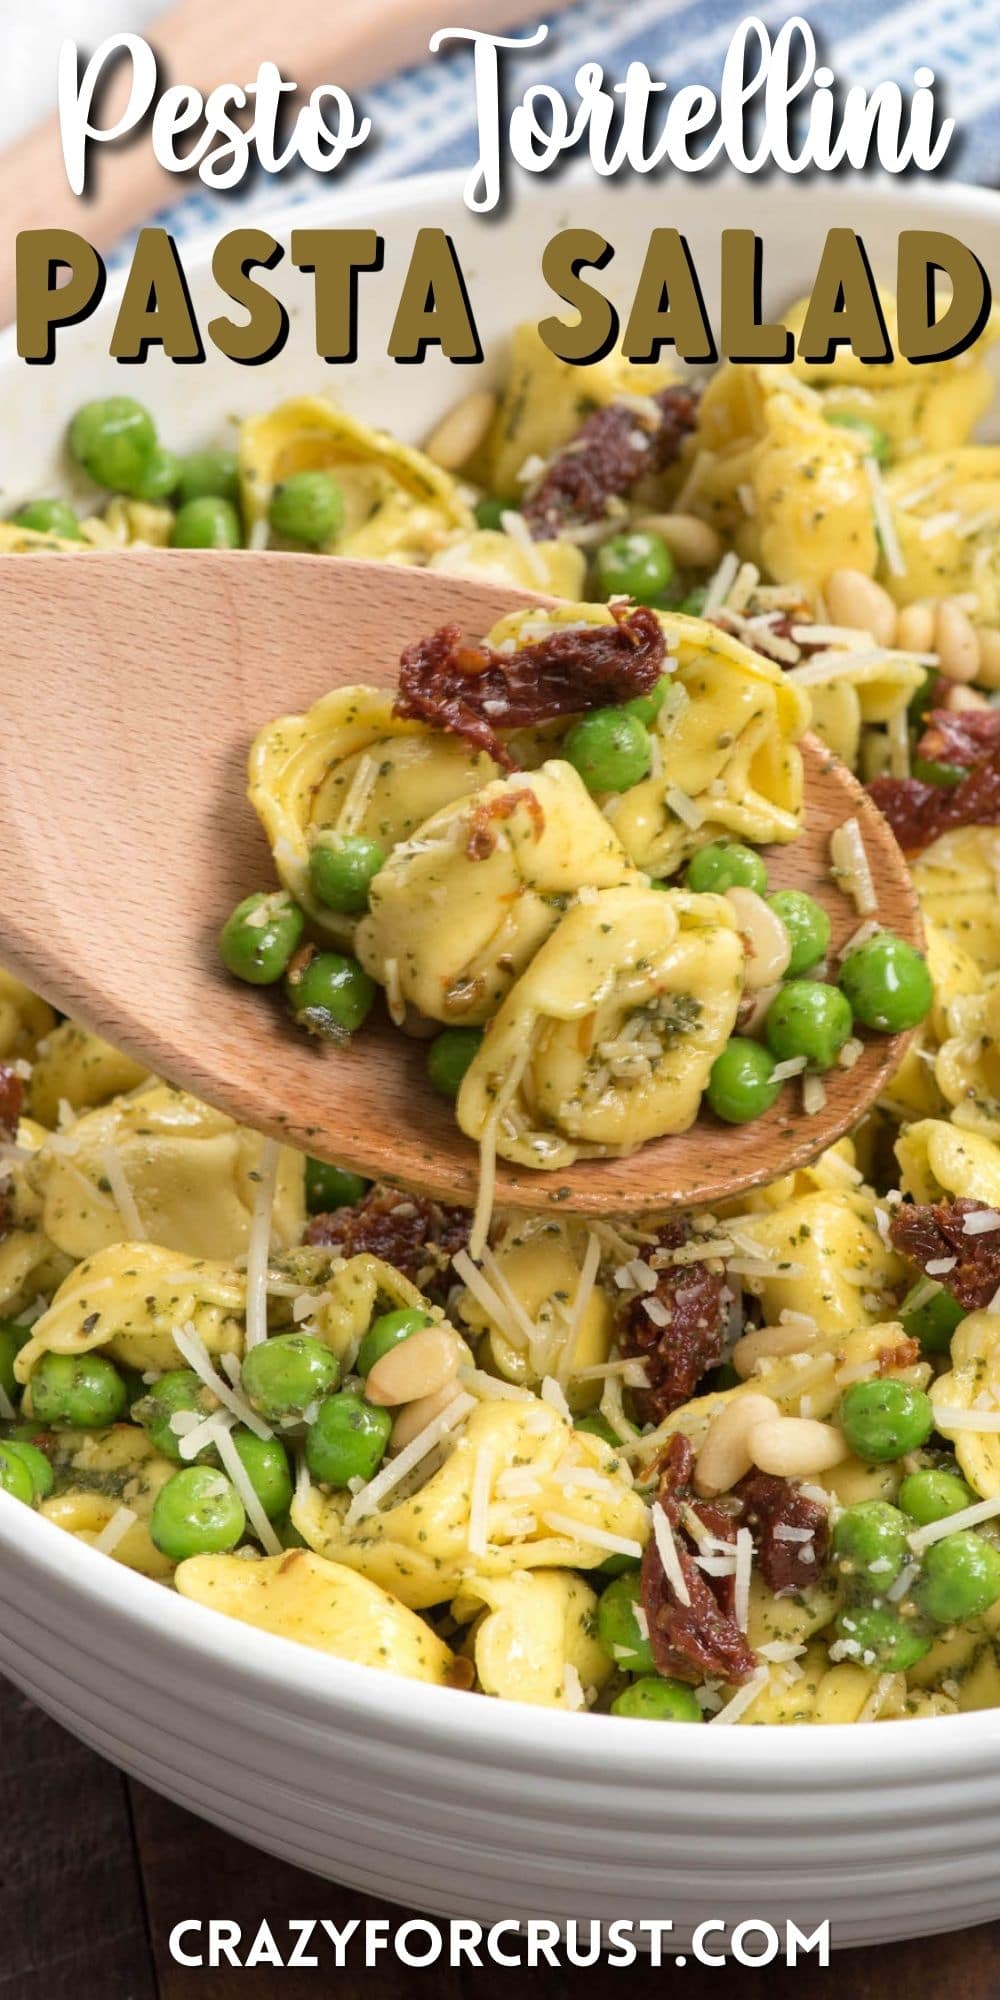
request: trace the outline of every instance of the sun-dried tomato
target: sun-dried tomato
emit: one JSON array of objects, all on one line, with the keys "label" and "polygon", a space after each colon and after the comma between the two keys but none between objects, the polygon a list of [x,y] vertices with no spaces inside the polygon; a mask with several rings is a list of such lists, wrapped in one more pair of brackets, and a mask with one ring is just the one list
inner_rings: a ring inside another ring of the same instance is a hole
[{"label": "sun-dried tomato", "polygon": [[[747,1475],[734,1490],[741,1504],[739,1522],[749,1528],[754,1538],[757,1563],[766,1584],[776,1596],[801,1591],[818,1580],[829,1550],[829,1523],[827,1509],[820,1503],[806,1497],[792,1480],[755,1471]],[[809,1541],[787,1540],[778,1532],[782,1529],[809,1530]]]},{"label": "sun-dried tomato", "polygon": [[356,1203],[313,1217],[306,1227],[304,1242],[329,1248],[346,1257],[368,1253],[392,1265],[431,1296],[448,1288],[452,1256],[467,1245],[471,1219],[470,1211],[376,1184]]},{"label": "sun-dried tomato", "polygon": [[[724,1278],[709,1271],[702,1261],[669,1266],[657,1272],[656,1290],[632,1296],[619,1310],[618,1338],[623,1354],[643,1358],[649,1387],[631,1391],[641,1421],[655,1424],[692,1397],[703,1374],[721,1360],[725,1327]],[[661,1230],[661,1247],[677,1247],[686,1234],[686,1230],[665,1244]],[[669,1316],[666,1323],[656,1324],[647,1308],[652,1302],[658,1320],[662,1311]]]},{"label": "sun-dried tomato", "polygon": [[952,1269],[932,1274],[967,1312],[985,1309],[1000,1286],[1000,1222],[993,1229],[970,1235],[964,1232],[964,1217],[987,1211],[988,1204],[964,1198],[948,1203],[924,1204],[905,1202],[897,1208],[890,1223],[890,1238],[894,1247],[913,1264],[926,1272],[928,1264],[955,1259]]},{"label": "sun-dried tomato", "polygon": [[552,459],[534,489],[527,496],[521,509],[535,540],[557,536],[568,526],[596,522],[606,515],[608,499],[624,496],[643,475],[660,473],[676,460],[683,438],[694,426],[697,410],[697,395],[677,387],[664,389],[652,398],[660,415],[654,426],[632,404],[611,403],[590,413],[568,445]]},{"label": "sun-dried tomato", "polygon": [[615,704],[651,691],[661,676],[666,653],[665,634],[653,612],[645,607],[614,606],[612,624],[554,627],[538,639],[507,655],[485,644],[466,644],[457,625],[446,625],[403,650],[394,714],[457,735],[476,746],[509,771],[517,768],[516,761],[497,733]]},{"label": "sun-dried tomato", "polygon": [[894,1345],[882,1346],[876,1351],[876,1376],[882,1376],[911,1366],[921,1359],[921,1349],[919,1341],[910,1337],[905,1337]]},{"label": "sun-dried tomato", "polygon": [[11,1066],[0,1063],[0,1138],[11,1142],[15,1139],[23,1102],[24,1090],[23,1082]]},{"label": "sun-dried tomato", "polygon": [[472,861],[486,860],[496,849],[500,822],[510,818],[519,807],[524,807],[532,820],[535,841],[541,839],[545,826],[544,810],[536,793],[528,786],[487,799],[480,798],[473,806],[469,818],[465,854]]},{"label": "sun-dried tomato", "polygon": [[917,749],[919,757],[966,768],[967,775],[955,786],[931,784],[917,778],[874,778],[867,788],[906,853],[915,853],[945,832],[962,826],[1000,824],[1000,712],[992,710],[950,711],[935,708],[929,715]]},{"label": "sun-dried tomato", "polygon": [[971,768],[982,761],[1000,746],[1000,711],[992,708],[953,711],[936,707],[925,717],[925,729],[917,745],[917,753],[921,758],[940,761]]},{"label": "sun-dried tomato", "polygon": [[[646,1544],[640,1575],[641,1600],[647,1619],[651,1650],[659,1673],[696,1683],[709,1676],[732,1684],[744,1682],[753,1673],[757,1660],[743,1632],[723,1605],[713,1585],[729,1579],[709,1579],[694,1561],[694,1547],[682,1525],[682,1508],[689,1499],[689,1484],[694,1454],[688,1440],[679,1435],[672,1438],[660,1462],[659,1502],[670,1524],[679,1565],[689,1600],[685,1605],[666,1574],[653,1533]],[[704,1520],[703,1502],[695,1509]]]}]

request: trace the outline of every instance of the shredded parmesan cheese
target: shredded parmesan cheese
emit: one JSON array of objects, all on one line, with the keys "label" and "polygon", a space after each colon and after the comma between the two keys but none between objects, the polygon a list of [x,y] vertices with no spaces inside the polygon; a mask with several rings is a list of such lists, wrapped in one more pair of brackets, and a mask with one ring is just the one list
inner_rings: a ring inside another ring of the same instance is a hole
[{"label": "shredded parmesan cheese", "polygon": [[134,1510],[125,1505],[119,1505],[109,1519],[99,1534],[95,1536],[91,1545],[95,1549],[104,1554],[110,1555],[139,1518]]},{"label": "shredded parmesan cheese", "polygon": [[462,1393],[453,1399],[417,1436],[354,1497],[345,1517],[345,1526],[350,1527],[358,1520],[377,1510],[385,1496],[395,1488],[475,1407],[475,1398]]},{"label": "shredded parmesan cheese", "polygon": [[262,1147],[248,1246],[247,1265],[246,1350],[267,1339],[267,1268],[270,1250],[271,1223],[280,1153],[278,1142],[267,1138]]},{"label": "shredded parmesan cheese", "polygon": [[147,1232],[143,1224],[130,1186],[124,1168],[120,1153],[111,1144],[100,1148],[98,1157],[111,1191],[113,1199],[131,1240],[136,1241],[148,1241]]},{"label": "shredded parmesan cheese", "polygon": [[867,457],[862,461],[871,492],[873,516],[887,566],[893,575],[904,576],[907,572],[907,567],[899,542],[888,496],[878,462],[874,457]]},{"label": "shredded parmesan cheese", "polygon": [[976,1527],[982,1522],[1000,1515],[1000,1496],[982,1500],[964,1509],[914,1530],[908,1537],[909,1544],[914,1553],[919,1553],[936,1541],[957,1532]]},{"label": "shredded parmesan cheese", "polygon": [[770,1680],[770,1669],[766,1664],[758,1667],[743,1686],[737,1689],[728,1702],[713,1715],[709,1717],[710,1724],[733,1724],[749,1709]]},{"label": "shredded parmesan cheese", "polygon": [[642,1557],[642,1545],[633,1539],[617,1535],[592,1524],[583,1522],[560,1512],[549,1512],[542,1517],[543,1524],[559,1535],[588,1546],[592,1545],[608,1553],[620,1554],[638,1560]]},{"label": "shredded parmesan cheese", "polygon": [[214,1440],[224,1468],[241,1499],[248,1519],[262,1546],[269,1555],[281,1555],[282,1545],[265,1511],[243,1463],[228,1427],[220,1424],[216,1428]]},{"label": "shredded parmesan cheese", "polygon": [[670,1522],[661,1504],[657,1500],[652,1507],[652,1528],[657,1549],[667,1578],[682,1605],[690,1607],[691,1598],[679,1559]]},{"label": "shredded parmesan cheese", "polygon": [[193,1370],[218,1398],[221,1403],[235,1414],[238,1420],[263,1440],[273,1436],[273,1430],[254,1409],[244,1395],[216,1371],[208,1351],[191,1321],[173,1329],[174,1345]]}]

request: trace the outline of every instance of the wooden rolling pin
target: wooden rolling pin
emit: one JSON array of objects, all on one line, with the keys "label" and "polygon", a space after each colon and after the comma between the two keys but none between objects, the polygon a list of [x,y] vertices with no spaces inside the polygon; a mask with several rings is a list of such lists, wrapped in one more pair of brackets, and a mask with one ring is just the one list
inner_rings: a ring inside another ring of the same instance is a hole
[{"label": "wooden rolling pin", "polygon": [[[251,81],[263,60],[276,61],[285,77],[296,80],[302,100],[321,82],[337,83],[353,93],[427,55],[430,35],[456,18],[462,25],[503,33],[539,16],[539,0],[469,0],[452,12],[438,0],[368,0],[331,9],[327,0],[210,0],[184,0],[149,26],[150,42],[169,65],[169,81],[194,85],[206,95],[220,81]],[[0,325],[15,314],[14,245],[18,231],[55,226],[77,230],[102,251],[164,206],[177,202],[196,180],[167,173],[156,162],[147,130],[100,151],[87,195],[75,197],[66,180],[58,118],[54,116],[0,156],[0,212],[4,221],[0,268]],[[101,122],[115,122],[116,91],[112,85]],[[116,79],[118,111],[127,100],[126,78]],[[546,15],[558,12],[568,0],[548,0]]]}]

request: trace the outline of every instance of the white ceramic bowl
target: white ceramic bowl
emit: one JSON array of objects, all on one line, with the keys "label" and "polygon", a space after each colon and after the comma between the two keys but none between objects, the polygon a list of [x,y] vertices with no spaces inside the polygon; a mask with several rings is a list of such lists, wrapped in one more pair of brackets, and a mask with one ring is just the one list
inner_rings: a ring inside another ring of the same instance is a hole
[{"label": "white ceramic bowl", "polygon": [[[264,1849],[374,1894],[453,1916],[672,1919],[677,1950],[702,1919],[831,1922],[834,1944],[869,1943],[976,1923],[1000,1909],[995,1855],[1000,1833],[1000,1712],[862,1728],[665,1728],[519,1706],[425,1686],[344,1664],[227,1620],[113,1564],[0,1493],[0,1665],[23,1689],[78,1735],[146,1783]],[[286,352],[269,367],[242,371],[213,355],[203,367],[176,369],[156,357],[137,375],[106,359],[113,291],[96,321],[71,331],[54,368],[27,371],[0,341],[6,502],[65,480],[59,441],[66,418],[83,398],[128,387],[156,409],[165,439],[183,447],[224,432],[223,416],[265,406],[294,390],[330,388],[361,414],[415,439],[469,382],[469,373],[432,360],[419,369],[396,367],[383,356],[405,250],[420,223],[443,223],[455,236],[488,356],[507,327],[547,305],[538,271],[540,247],[573,209],[615,243],[624,302],[650,228],[667,221],[685,229],[712,308],[720,227],[755,226],[765,234],[766,304],[778,307],[809,287],[825,229],[838,222],[860,229],[878,272],[890,278],[900,226],[951,229],[998,267],[1000,200],[981,192],[829,185],[593,188],[575,203],[563,183],[537,183],[512,215],[486,225],[469,217],[449,176],[295,211],[294,223],[372,222],[388,235],[385,274],[362,279],[362,361],[348,369],[325,369],[311,352],[309,283],[293,272],[283,280],[293,328]],[[193,298],[204,322],[218,309],[205,255],[185,252]],[[292,217],[272,224],[283,241]]]}]

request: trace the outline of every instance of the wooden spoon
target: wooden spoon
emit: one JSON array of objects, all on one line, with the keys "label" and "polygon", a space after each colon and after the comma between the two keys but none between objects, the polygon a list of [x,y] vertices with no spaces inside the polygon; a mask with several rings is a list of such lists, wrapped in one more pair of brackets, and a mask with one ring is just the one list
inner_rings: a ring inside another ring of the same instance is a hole
[{"label": "wooden spoon", "polygon": [[[217,958],[218,929],[237,899],[276,880],[271,856],[245,796],[247,747],[266,719],[305,708],[332,686],[365,680],[394,685],[401,644],[452,618],[477,637],[507,610],[540,601],[508,588],[417,569],[278,553],[133,552],[0,557],[0,616],[5,656],[0,721],[0,848],[6,892],[0,926],[0,960],[57,1006],[142,1062],[249,1124],[354,1170],[467,1204],[476,1198],[479,1156],[425,1076],[426,1047],[395,1030],[379,1008],[346,1053],[317,1044],[289,1025],[266,995],[227,979]],[[554,1175],[498,1164],[497,1200],[518,1207],[604,1214],[717,1201],[804,1165],[860,1118],[900,1061],[906,1038],[875,1036],[854,1068],[829,1073],[825,1108],[806,1118],[794,1081],[770,1112],[745,1128],[722,1127],[704,1116],[688,1133],[650,1144],[628,1158],[584,1162]],[[922,936],[906,865],[888,827],[847,769],[808,736],[803,745],[807,778],[806,832],[767,856],[772,887],[806,887],[830,912],[835,951],[858,927],[858,913],[829,877],[829,833],[853,813],[859,819],[878,888],[880,921],[916,944]]]}]

